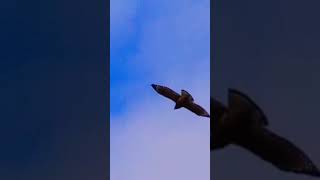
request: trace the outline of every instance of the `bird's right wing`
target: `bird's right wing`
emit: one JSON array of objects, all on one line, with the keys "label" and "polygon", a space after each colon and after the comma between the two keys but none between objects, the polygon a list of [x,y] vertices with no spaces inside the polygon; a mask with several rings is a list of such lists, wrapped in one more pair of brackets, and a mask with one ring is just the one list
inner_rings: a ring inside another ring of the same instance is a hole
[{"label": "bird's right wing", "polygon": [[151,86],[160,94],[170,99],[175,102],[179,99],[180,95],[176,92],[169,88],[164,86],[152,84]]},{"label": "bird's right wing", "polygon": [[236,144],[237,144],[252,152],[257,155],[261,158],[271,163],[280,169],[286,171],[303,174],[320,177],[320,172],[307,155],[293,144],[287,140],[275,134],[264,128],[258,128],[260,129],[255,129],[249,132],[240,139],[237,140]]},{"label": "bird's right wing", "polygon": [[204,108],[197,104],[192,102],[189,102],[189,103],[185,105],[185,109],[186,108],[191,111],[200,116],[207,117],[211,118],[210,117],[209,113],[208,113]]}]

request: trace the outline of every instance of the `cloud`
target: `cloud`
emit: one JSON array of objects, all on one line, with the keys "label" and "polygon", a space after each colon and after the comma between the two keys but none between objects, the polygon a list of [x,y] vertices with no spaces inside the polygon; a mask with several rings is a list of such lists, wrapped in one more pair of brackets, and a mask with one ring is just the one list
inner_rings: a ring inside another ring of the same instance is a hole
[{"label": "cloud", "polygon": [[[143,25],[142,32],[143,36],[139,42],[139,52],[130,64],[140,71],[143,64],[143,72],[152,75],[152,78],[156,77],[170,79],[175,78],[182,79],[181,76],[187,76],[187,79],[194,77],[197,79],[204,73],[209,73],[209,57],[210,45],[209,12],[210,10],[207,1],[201,1],[198,3],[190,3],[188,7],[185,3],[183,10],[177,5],[176,9],[171,9],[176,13],[174,14],[166,12],[166,14],[170,14],[170,16],[160,16],[149,23]],[[200,73],[198,68],[202,68],[202,73]],[[195,75],[191,77],[190,73]]]},{"label": "cloud", "polygon": [[[209,179],[209,121],[191,114],[186,110],[178,110],[174,113],[172,104],[161,100],[160,96],[153,102],[149,101],[143,102],[134,107],[129,109],[127,114],[117,119],[113,119],[111,131],[111,179],[115,180],[128,179],[136,180],[145,179],[191,179]],[[120,122],[126,119],[126,123]]]},{"label": "cloud", "polygon": [[136,22],[135,20],[137,16],[137,12],[139,8],[139,0],[111,0],[110,3],[110,36],[111,40],[112,48],[116,48],[120,47],[126,43],[131,39],[134,34],[136,30]]},{"label": "cloud", "polygon": [[[170,3],[166,1],[145,1],[139,5],[139,13],[141,19],[137,19],[139,32],[139,37],[136,41],[136,51],[121,62],[127,66],[126,77],[133,77],[133,80],[119,83],[112,87],[111,98],[116,99],[126,99],[125,111],[121,113],[111,113],[111,180],[142,180],[147,179],[160,180],[171,180],[181,179],[185,180],[210,179],[210,160],[209,143],[210,137],[209,120],[195,115],[186,109],[173,110],[174,103],[157,94],[151,87],[151,83],[162,84],[170,87],[178,92],[183,88],[191,93],[197,102],[209,110],[210,82],[210,62],[209,1],[176,1]],[[112,69],[115,73],[118,69]]]}]

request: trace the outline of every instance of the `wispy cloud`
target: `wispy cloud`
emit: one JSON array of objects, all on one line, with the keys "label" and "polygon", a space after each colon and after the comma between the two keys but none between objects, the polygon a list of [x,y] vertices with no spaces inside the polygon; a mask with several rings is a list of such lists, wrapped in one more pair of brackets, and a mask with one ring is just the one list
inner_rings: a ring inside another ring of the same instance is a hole
[{"label": "wispy cloud", "polygon": [[137,13],[139,6],[139,0],[111,0],[110,3],[111,6],[110,11],[110,25],[111,31],[110,29],[111,37],[110,35],[112,47],[116,48],[120,47],[129,42],[134,35],[136,28],[136,23]]}]

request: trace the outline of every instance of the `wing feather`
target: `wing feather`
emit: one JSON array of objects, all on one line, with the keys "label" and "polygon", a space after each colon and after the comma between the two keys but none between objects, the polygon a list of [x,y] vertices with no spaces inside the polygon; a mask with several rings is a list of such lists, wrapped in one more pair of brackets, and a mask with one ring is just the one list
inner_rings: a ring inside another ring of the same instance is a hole
[{"label": "wing feather", "polygon": [[170,99],[175,102],[179,99],[180,95],[176,92],[169,88],[164,86],[152,84],[151,86],[160,94]]},{"label": "wing feather", "polygon": [[286,171],[320,177],[320,172],[318,169],[304,152],[287,140],[279,136],[264,128],[258,129],[252,131],[248,133],[246,137],[241,137],[242,141],[241,139],[237,144],[247,149],[266,161],[271,163],[280,169]]},{"label": "wing feather", "polygon": [[200,116],[209,117],[210,117],[209,113],[202,107],[199,105],[195,103],[191,102],[190,102],[186,104],[185,107],[186,108],[191,111]]}]

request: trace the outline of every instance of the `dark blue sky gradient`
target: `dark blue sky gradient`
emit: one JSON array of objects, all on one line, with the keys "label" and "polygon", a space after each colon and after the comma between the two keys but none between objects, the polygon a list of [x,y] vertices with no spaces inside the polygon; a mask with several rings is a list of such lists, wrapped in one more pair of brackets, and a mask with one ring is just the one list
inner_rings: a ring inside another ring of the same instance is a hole
[{"label": "dark blue sky gradient", "polygon": [[93,2],[85,1],[62,0],[54,1],[5,1],[0,4],[0,21],[2,25],[0,29],[0,79],[1,85],[0,102],[1,112],[0,141],[1,145],[0,152],[0,179],[34,179],[106,179],[108,175],[108,122],[108,78],[109,74],[108,59],[108,34],[108,1],[97,1]]}]

